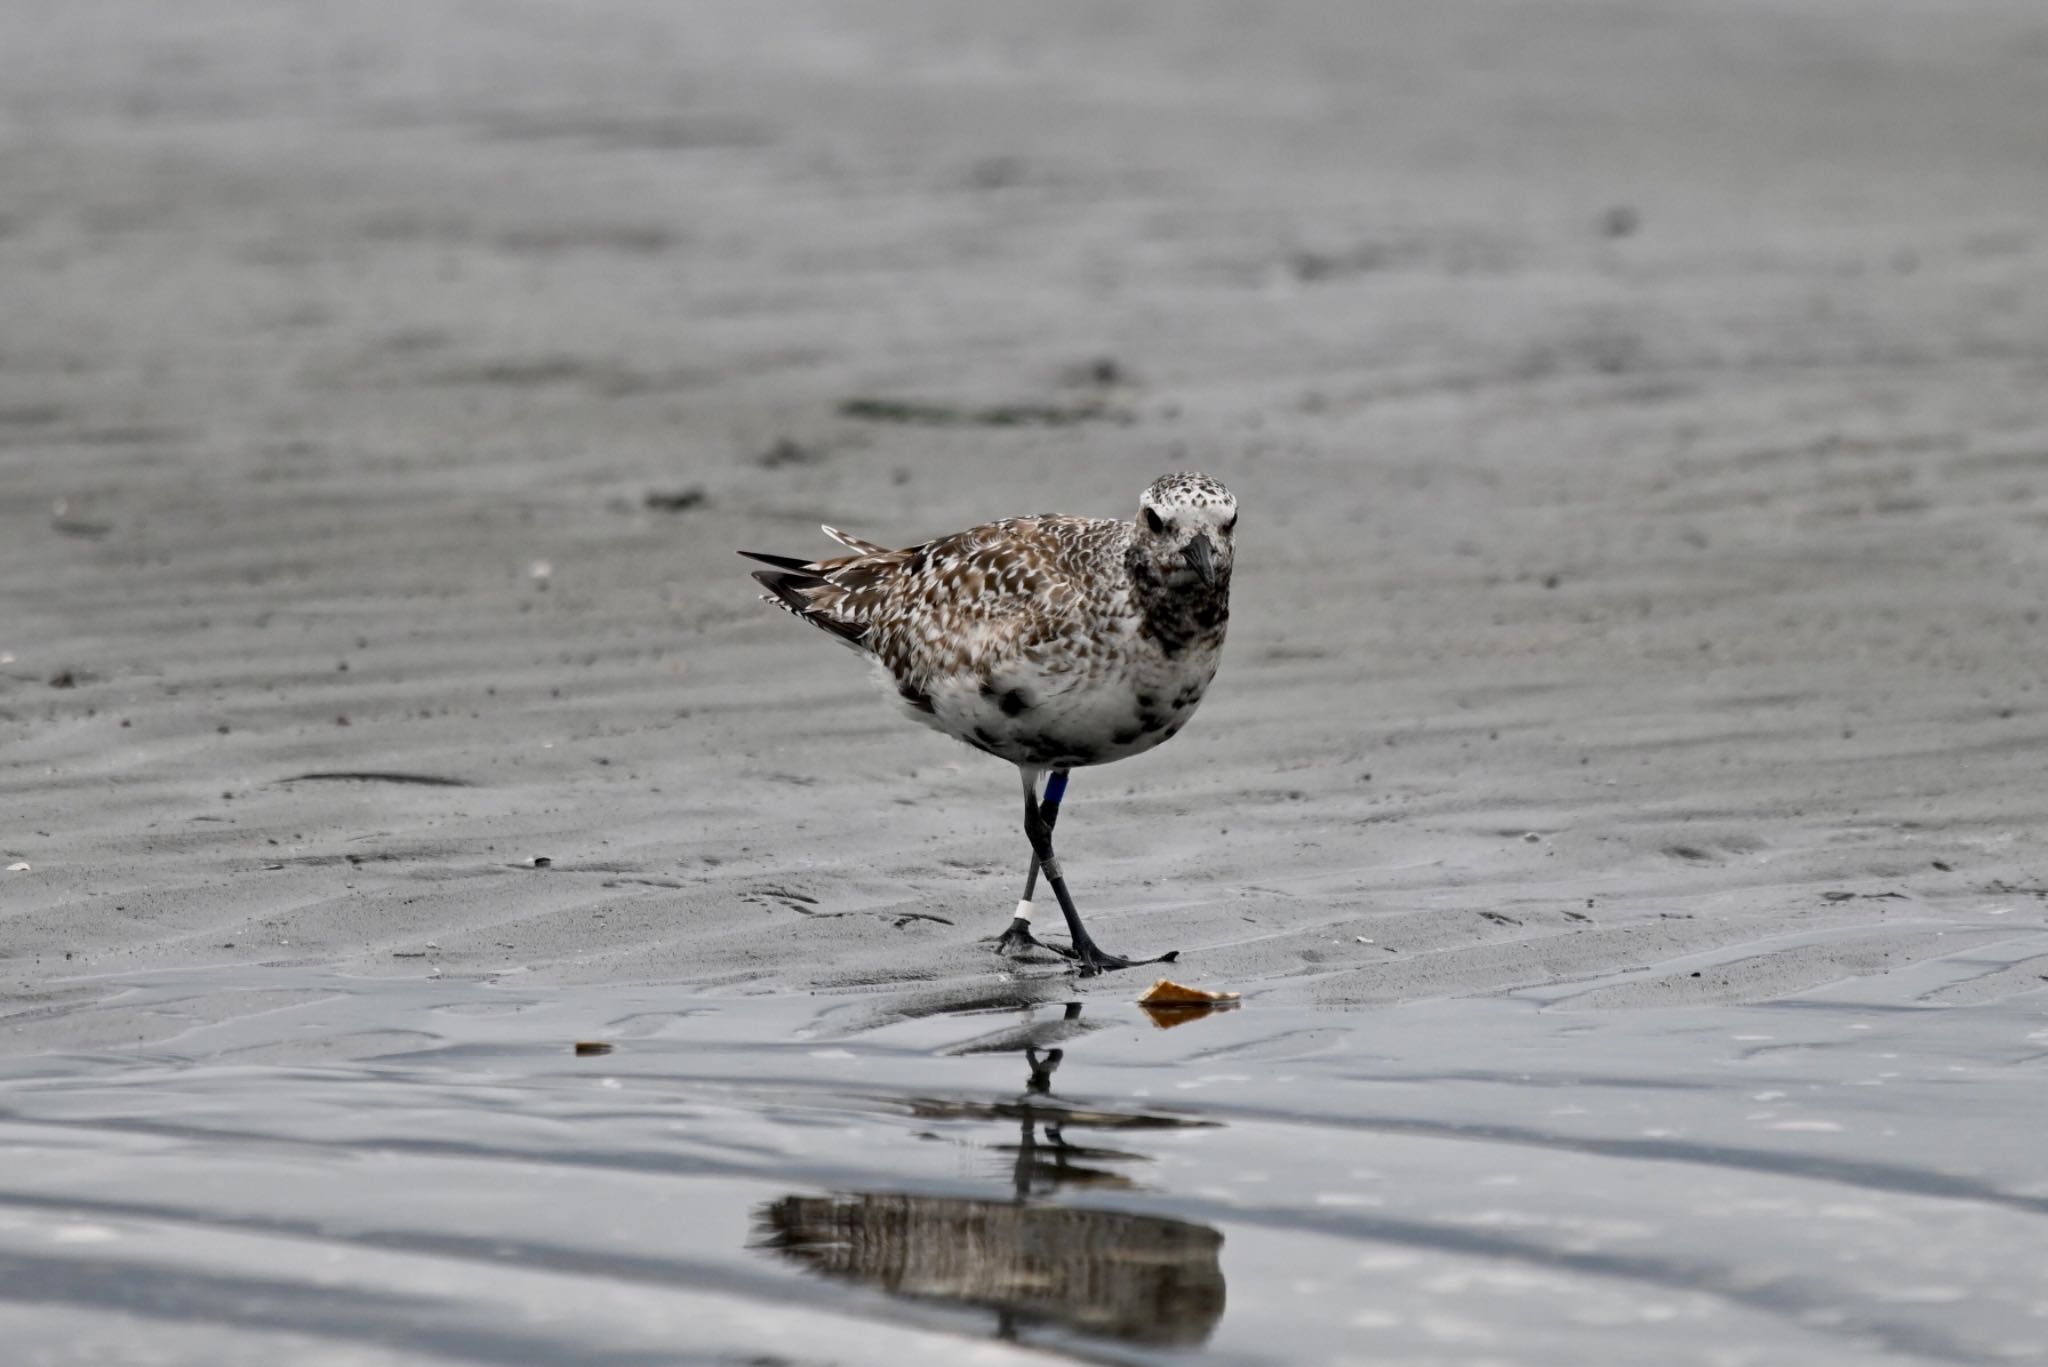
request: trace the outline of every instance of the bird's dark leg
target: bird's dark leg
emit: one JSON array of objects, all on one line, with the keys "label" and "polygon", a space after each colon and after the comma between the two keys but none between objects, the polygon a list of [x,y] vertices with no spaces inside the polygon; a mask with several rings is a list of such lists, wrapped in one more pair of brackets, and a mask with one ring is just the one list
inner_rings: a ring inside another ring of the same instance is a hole
[{"label": "bird's dark leg", "polygon": [[[1025,798],[1025,830],[1035,856],[1034,871],[1041,872],[1053,889],[1068,926],[1072,948],[1070,954],[1086,975],[1153,962],[1169,962],[1177,957],[1177,950],[1151,959],[1133,960],[1102,951],[1088,934],[1064,882],[1064,877],[1052,846],[1050,825],[1043,817],[1032,771],[1022,770]],[[1065,771],[1056,771],[1047,786],[1047,798],[1056,804],[1065,787]],[[1022,921],[1028,936],[1028,924],[1021,916],[1011,924],[1014,932]]]},{"label": "bird's dark leg", "polygon": [[[1056,822],[1068,780],[1068,771],[1055,771],[1048,779],[1043,797],[1039,804],[1039,813],[1049,835]],[[1029,867],[1022,902],[1029,906],[1034,895],[1041,870],[1038,854],[1034,851]]]},{"label": "bird's dark leg", "polygon": [[[1024,892],[1012,921],[997,941],[997,952],[1015,948],[1038,948],[1070,957],[1075,957],[1069,950],[1040,941],[1031,933],[1032,901],[1041,872],[1039,859],[1035,849],[1029,867]],[[1049,833],[1057,818],[1068,777],[1067,771],[1054,771],[1047,781],[1043,800],[1038,799],[1034,777],[1027,772],[1025,778],[1030,799],[1037,804],[1039,813]]]}]

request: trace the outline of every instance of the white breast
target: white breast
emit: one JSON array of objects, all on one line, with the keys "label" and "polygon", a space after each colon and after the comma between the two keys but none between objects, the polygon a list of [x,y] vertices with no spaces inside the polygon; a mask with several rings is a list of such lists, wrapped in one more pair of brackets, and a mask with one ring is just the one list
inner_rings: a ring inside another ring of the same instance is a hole
[{"label": "white breast", "polygon": [[962,677],[935,682],[930,691],[931,711],[913,710],[916,719],[987,752],[1024,766],[1069,767],[1107,763],[1147,751],[1176,734],[1191,716],[1215,673],[1217,651],[1190,651],[1170,660],[1154,649],[1126,647],[1099,651],[1084,669],[1057,670],[1014,667],[987,682]]}]

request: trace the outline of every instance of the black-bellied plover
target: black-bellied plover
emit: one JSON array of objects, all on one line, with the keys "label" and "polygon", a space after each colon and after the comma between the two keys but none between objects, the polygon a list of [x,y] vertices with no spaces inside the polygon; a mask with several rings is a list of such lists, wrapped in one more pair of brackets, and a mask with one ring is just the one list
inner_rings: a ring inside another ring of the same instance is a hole
[{"label": "black-bellied plover", "polygon": [[[1144,491],[1135,522],[1053,515],[1005,519],[905,549],[888,549],[825,526],[822,530],[853,554],[813,561],[742,551],[774,568],[754,573],[774,603],[870,658],[913,719],[1019,767],[1025,795],[1025,831],[1033,854],[1023,897],[997,948],[1040,946],[1069,956],[1088,973],[1175,958],[1178,951],[1139,961],[1100,950],[1082,924],[1053,849],[1051,833],[1071,769],[1139,755],[1176,735],[1191,715],[1215,674],[1225,634],[1237,507],[1230,492],[1206,474],[1180,473],[1162,477]],[[1041,872],[1054,891],[1070,933],[1071,949],[1043,944],[1031,935],[1032,899]]]}]

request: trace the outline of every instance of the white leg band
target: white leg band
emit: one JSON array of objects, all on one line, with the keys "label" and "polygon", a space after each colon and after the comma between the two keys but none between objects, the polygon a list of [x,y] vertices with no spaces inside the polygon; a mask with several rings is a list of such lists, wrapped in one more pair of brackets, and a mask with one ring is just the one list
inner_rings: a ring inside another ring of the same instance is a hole
[{"label": "white leg band", "polygon": [[1028,923],[1032,920],[1033,904],[1030,900],[1020,900],[1015,911],[1015,919]]}]

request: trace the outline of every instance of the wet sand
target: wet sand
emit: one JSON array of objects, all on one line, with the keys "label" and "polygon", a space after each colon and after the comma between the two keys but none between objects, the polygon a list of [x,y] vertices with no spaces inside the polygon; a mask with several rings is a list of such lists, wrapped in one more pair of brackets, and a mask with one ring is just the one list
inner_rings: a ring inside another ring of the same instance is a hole
[{"label": "wet sand", "polygon": [[[1125,952],[1183,951],[1176,977],[1247,994],[1230,1028],[1311,1019],[1359,1055],[1427,1071],[1430,1032],[1387,1031],[1388,1007],[1533,1030],[1503,999],[1640,1035],[1639,1073],[1690,1069],[1667,1011],[1715,1031],[1836,992],[1949,1021],[1966,1071],[2037,1070],[2048,949],[2048,651],[2048,342],[2048,22],[2031,3],[1534,3],[1076,6],[364,4],[316,14],[203,0],[0,12],[0,869],[0,969],[0,1048],[17,1080],[156,1059],[166,1086],[196,1062],[179,1040],[266,1019],[242,1065],[293,1071],[444,1045],[424,999],[399,998],[380,1030],[301,1028],[293,1009],[370,978],[454,994],[649,992],[672,1004],[781,1002],[772,1031],[810,1029],[810,999],[860,1001],[877,1033],[1008,991],[1021,972],[989,955],[1024,870],[1009,770],[897,718],[848,656],[756,602],[735,549],[824,550],[820,521],[897,544],[1020,511],[1126,515],[1157,472],[1198,467],[1230,483],[1243,505],[1233,630],[1220,677],[1188,731],[1152,755],[1075,776],[1061,850],[1096,937]],[[1993,1157],[2027,1128],[1993,1119],[1915,1166],[2024,1185]],[[1054,993],[1114,1013],[1143,985],[1109,977]]]},{"label": "wet sand", "polygon": [[[259,967],[128,979],[129,1008],[170,1019],[223,995],[243,1011],[149,1050],[11,1060],[0,1071],[0,1135],[19,1174],[0,1193],[0,1324],[18,1362],[388,1363],[1081,1362],[1638,1363],[1987,1363],[2041,1361],[2037,1127],[2041,1013],[2013,999],[1937,1012],[1919,1003],[1993,968],[1996,957],[1958,956],[1883,980],[1852,979],[1784,1003],[1621,1012],[1558,1010],[1556,989],[1353,1013],[1264,1002],[1163,1029],[1126,1003],[1070,1001],[1064,978],[1034,978],[890,1012],[871,995],[687,997],[669,988],[434,982]],[[315,1062],[309,1041],[362,1052],[362,1062]],[[579,1058],[569,1041],[596,1036],[614,1052]]]}]

